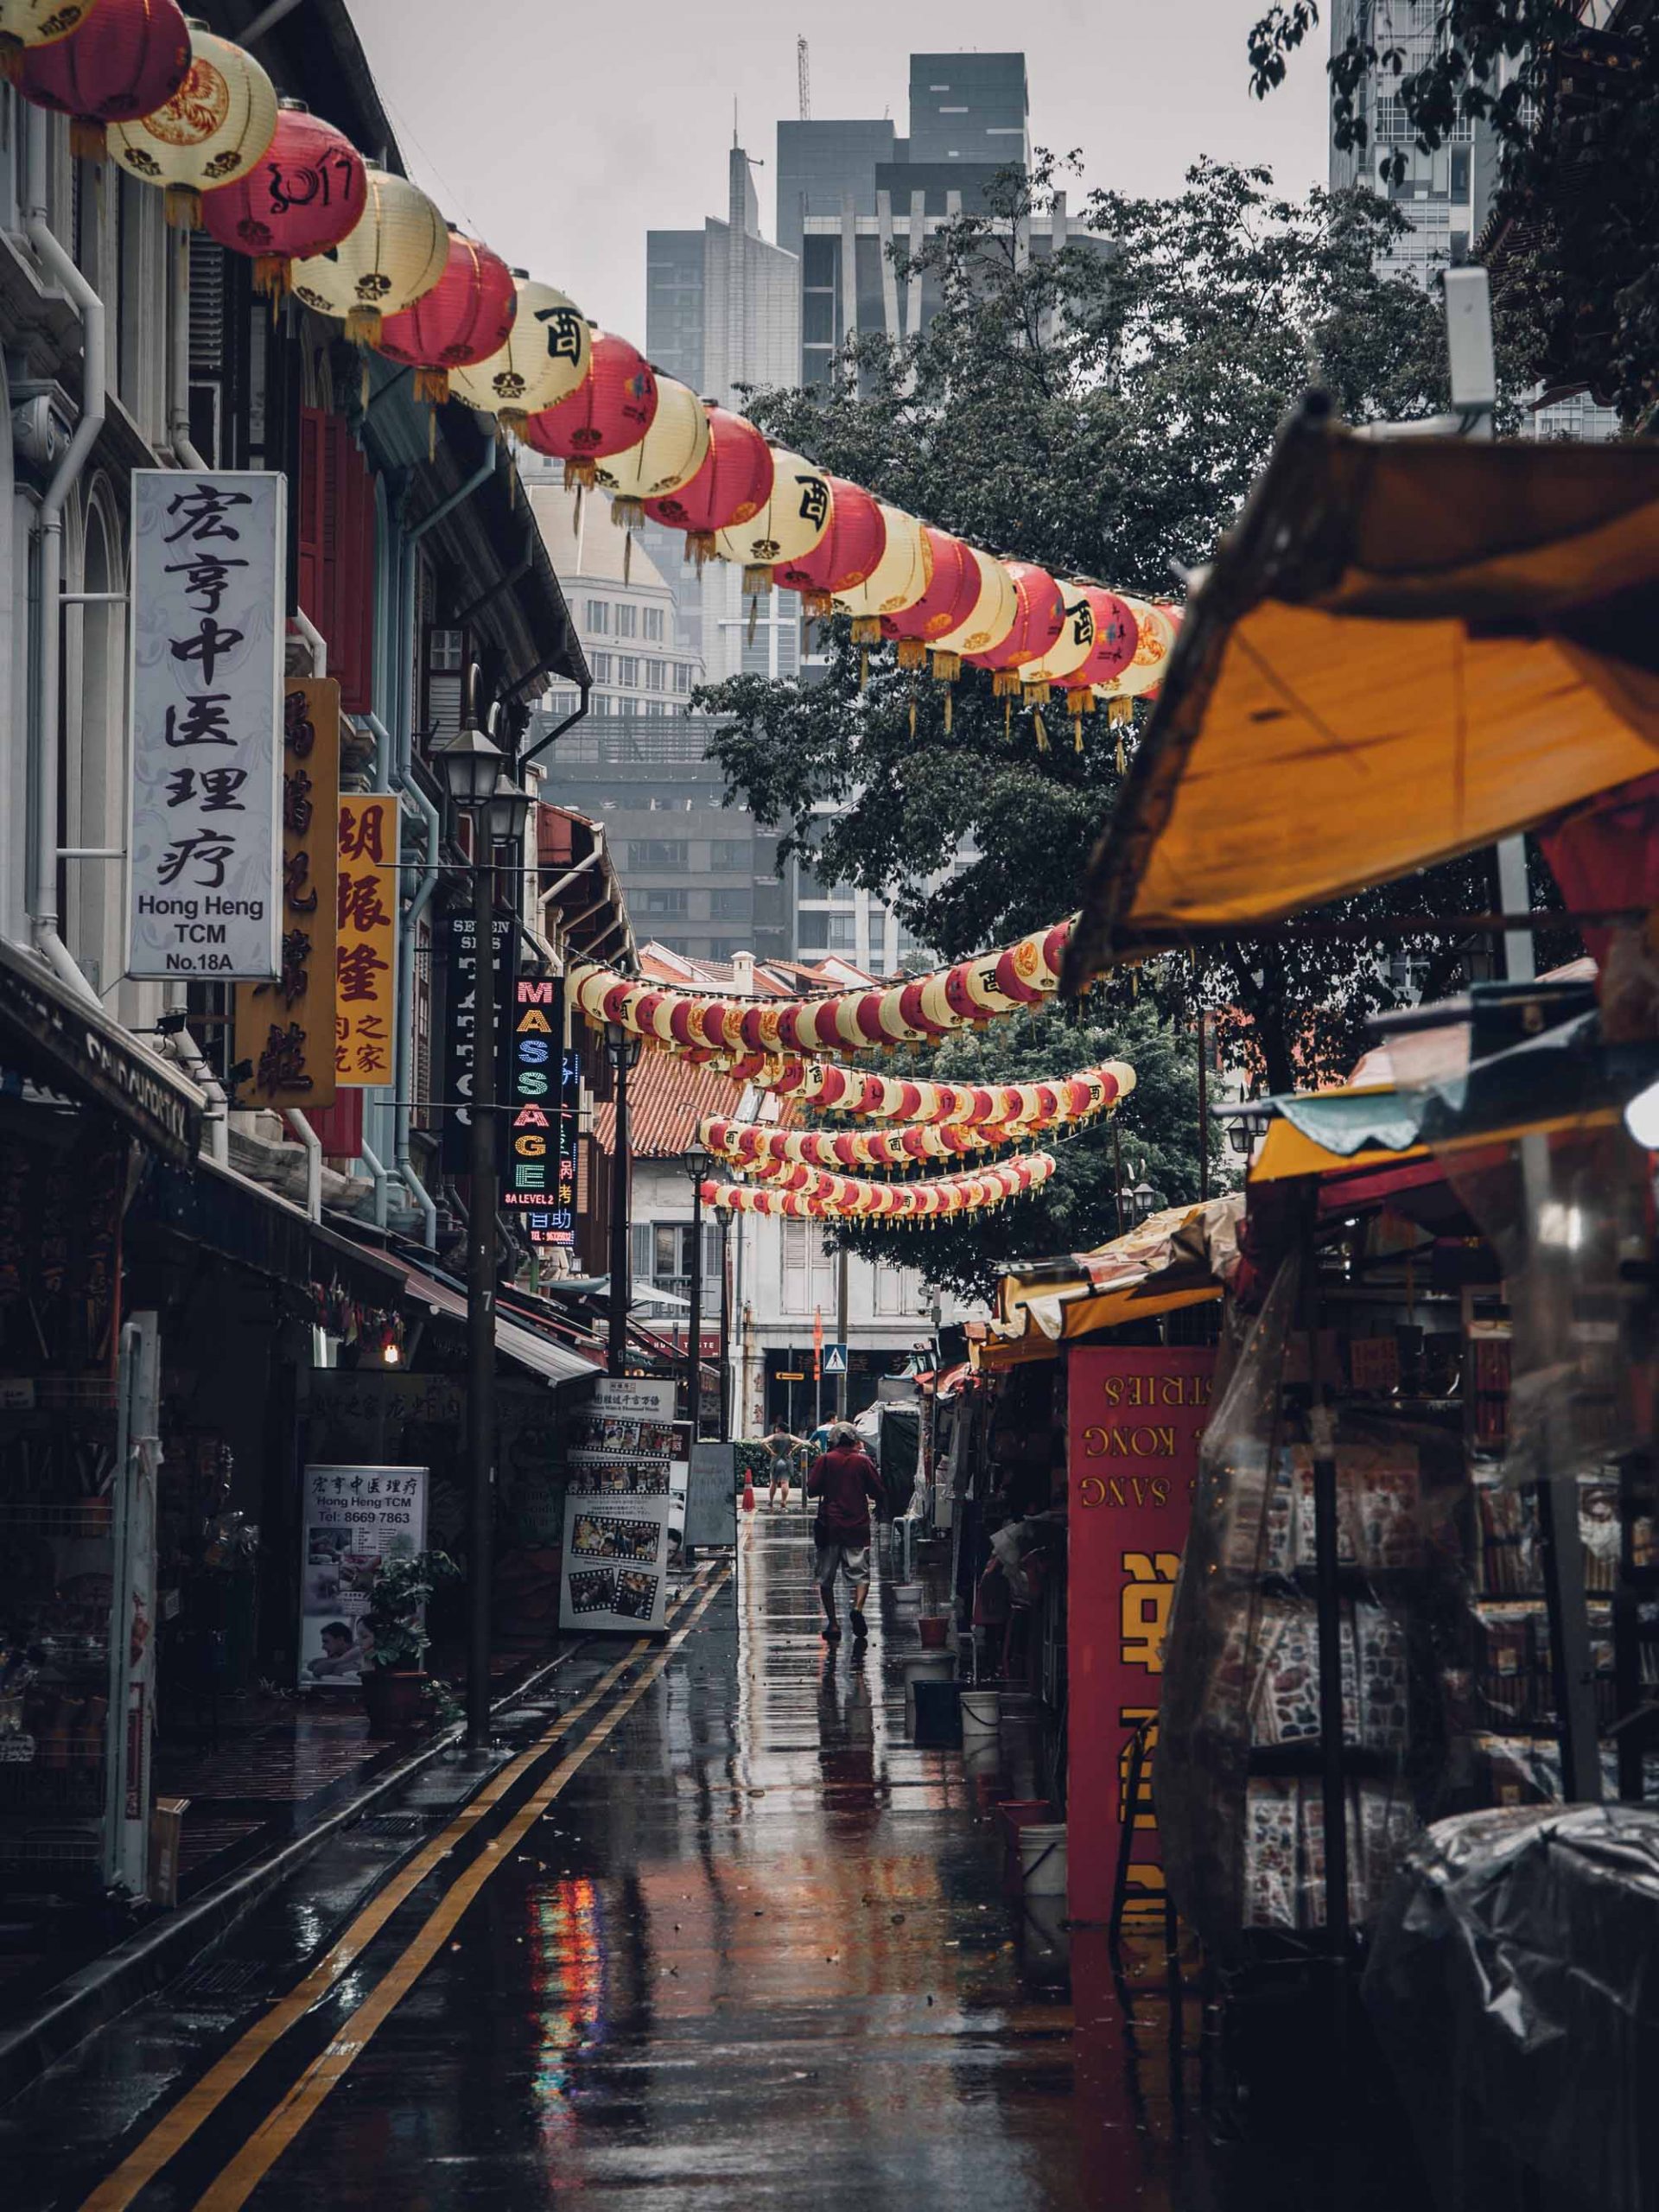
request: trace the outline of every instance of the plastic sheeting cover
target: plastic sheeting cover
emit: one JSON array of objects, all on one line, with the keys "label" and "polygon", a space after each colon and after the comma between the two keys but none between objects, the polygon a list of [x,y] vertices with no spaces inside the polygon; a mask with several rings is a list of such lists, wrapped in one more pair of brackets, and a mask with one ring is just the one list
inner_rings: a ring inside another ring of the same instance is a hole
[{"label": "plastic sheeting cover", "polygon": [[1550,2212],[1650,2212],[1659,2196],[1659,1810],[1624,1805],[1484,1812],[1440,1822],[1411,1852],[1381,1918],[1363,1985],[1364,1999],[1403,2087],[1440,2204],[1465,2212],[1521,2202],[1508,2192],[1508,2153],[1541,2178]]}]

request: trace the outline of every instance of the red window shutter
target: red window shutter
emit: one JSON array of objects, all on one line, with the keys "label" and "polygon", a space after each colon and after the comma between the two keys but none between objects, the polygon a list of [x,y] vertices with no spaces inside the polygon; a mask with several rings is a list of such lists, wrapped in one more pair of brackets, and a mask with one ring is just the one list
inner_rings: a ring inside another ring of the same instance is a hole
[{"label": "red window shutter", "polygon": [[365,1094],[361,1088],[342,1087],[337,1090],[335,1102],[328,1107],[314,1109],[308,1117],[327,1157],[333,1159],[348,1159],[360,1156],[363,1131],[363,1104]]}]

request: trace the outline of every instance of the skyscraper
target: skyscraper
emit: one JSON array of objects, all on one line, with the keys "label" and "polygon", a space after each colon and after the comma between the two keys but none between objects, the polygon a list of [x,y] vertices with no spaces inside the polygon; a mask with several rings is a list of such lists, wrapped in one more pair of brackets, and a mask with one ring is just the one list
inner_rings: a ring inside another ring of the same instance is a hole
[{"label": "skyscraper", "polygon": [[[1497,173],[1497,148],[1489,126],[1469,118],[1459,118],[1446,144],[1427,154],[1416,148],[1394,69],[1381,65],[1368,73],[1358,89],[1357,110],[1367,128],[1363,148],[1338,149],[1332,124],[1329,181],[1335,191],[1363,184],[1391,200],[1407,218],[1411,228],[1382,259],[1382,267],[1427,281],[1433,269],[1466,260],[1490,211]],[[1435,48],[1439,0],[1335,0],[1332,16],[1332,48],[1338,51],[1357,29],[1374,40],[1380,49],[1398,50],[1408,75],[1430,58]],[[1384,164],[1396,156],[1404,162],[1404,177],[1393,181],[1383,175]]]},{"label": "skyscraper", "polygon": [[910,58],[910,133],[906,159],[914,165],[962,162],[995,167],[1029,166],[1028,98],[1025,56],[1022,52],[912,54]]}]

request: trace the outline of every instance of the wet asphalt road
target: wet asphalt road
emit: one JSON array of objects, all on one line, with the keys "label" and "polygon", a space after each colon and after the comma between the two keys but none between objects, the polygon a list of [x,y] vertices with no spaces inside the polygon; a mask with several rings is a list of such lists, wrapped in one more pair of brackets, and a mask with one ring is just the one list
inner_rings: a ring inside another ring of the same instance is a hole
[{"label": "wet asphalt road", "polygon": [[[1201,2201],[1173,2181],[1171,2074],[1156,1997],[1138,2031],[1127,2032],[1103,1955],[1005,1902],[982,1789],[957,1751],[915,1750],[905,1738],[901,1674],[922,1592],[878,1583],[868,1648],[823,1645],[799,1510],[753,1516],[735,1586],[722,1566],[687,1592],[667,1652],[626,1645],[573,1662],[559,1704],[529,1714],[497,1803],[452,1831],[454,1774],[416,1785],[404,1836],[356,1836],[309,1869],[239,1932],[214,1966],[118,2022],[0,2115],[0,2198],[10,2208],[302,2208],[583,2207],[818,2206],[1154,2207]],[[372,1897],[380,1916],[346,1960],[327,1955],[340,1929]],[[1000,1764],[1019,1795],[1031,1789],[1030,1746],[1008,1729]],[[394,1851],[407,1896],[384,1886]],[[420,1834],[430,1864],[405,1864]]]}]

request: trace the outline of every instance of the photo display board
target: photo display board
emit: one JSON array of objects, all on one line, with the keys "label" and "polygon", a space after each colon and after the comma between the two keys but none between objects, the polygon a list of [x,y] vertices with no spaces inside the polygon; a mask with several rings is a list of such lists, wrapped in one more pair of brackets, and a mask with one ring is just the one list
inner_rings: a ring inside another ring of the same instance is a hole
[{"label": "photo display board", "polygon": [[567,1478],[560,1628],[658,1632],[664,1627],[674,1437],[674,1384],[623,1378],[599,1379],[588,1401],[573,1414],[567,1440]]}]

